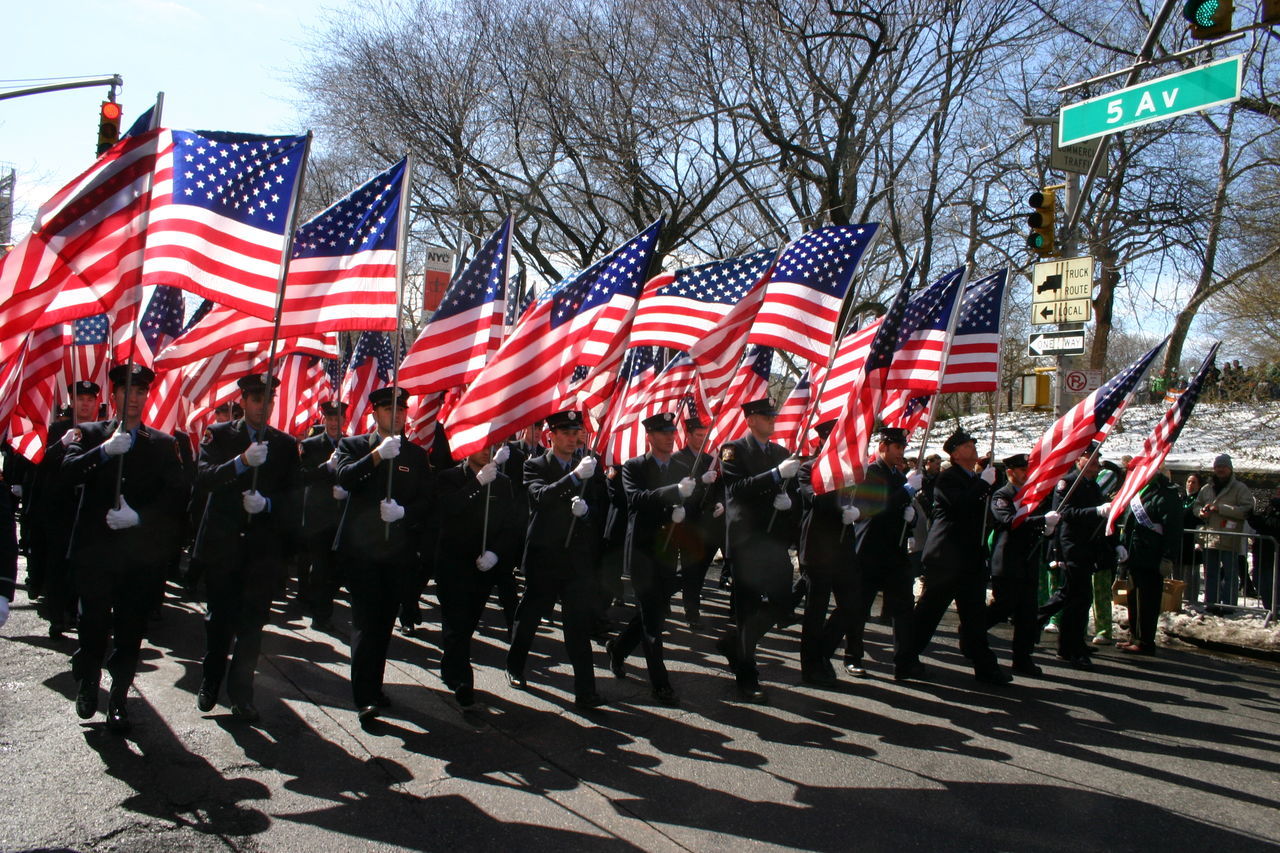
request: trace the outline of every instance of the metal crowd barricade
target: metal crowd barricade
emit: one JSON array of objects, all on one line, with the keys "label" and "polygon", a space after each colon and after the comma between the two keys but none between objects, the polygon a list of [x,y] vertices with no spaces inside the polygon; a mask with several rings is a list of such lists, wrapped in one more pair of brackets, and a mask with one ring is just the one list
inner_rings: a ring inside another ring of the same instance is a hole
[{"label": "metal crowd barricade", "polygon": [[[1215,606],[1237,612],[1267,614],[1263,625],[1268,628],[1277,616],[1277,605],[1280,598],[1280,545],[1274,537],[1254,532],[1211,530],[1197,528],[1190,531],[1199,542],[1206,536],[1241,538],[1247,541],[1270,542],[1272,547],[1270,602],[1260,600],[1266,606],[1252,607],[1238,603],[1243,599],[1239,587],[1240,571],[1236,553],[1231,551],[1232,558],[1229,568],[1219,569],[1228,573],[1231,603],[1221,602]],[[1205,583],[1195,585],[1203,588],[1207,600],[1209,592],[1207,588],[1208,575],[1207,559],[1198,564],[1192,561],[1190,567],[1193,573],[1198,574],[1202,569],[1205,574]],[[1252,550],[1246,545],[1245,573],[1248,578],[1248,557]],[[1198,594],[1193,591],[1191,601],[1198,601]],[[1203,555],[1210,549],[1201,547],[1198,552]],[[1261,579],[1262,570],[1259,566],[1258,574]]]}]

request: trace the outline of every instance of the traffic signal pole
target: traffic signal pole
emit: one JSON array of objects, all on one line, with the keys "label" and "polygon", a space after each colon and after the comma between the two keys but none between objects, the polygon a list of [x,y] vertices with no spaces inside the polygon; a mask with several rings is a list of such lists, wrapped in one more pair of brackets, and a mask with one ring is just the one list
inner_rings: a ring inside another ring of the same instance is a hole
[{"label": "traffic signal pole", "polygon": [[119,74],[106,77],[73,82],[54,84],[9,91],[0,93],[0,100],[45,93],[80,88],[88,88],[106,85],[111,87],[111,96],[114,100],[115,88],[123,86],[123,79]]},{"label": "traffic signal pole", "polygon": [[[1056,358],[1056,370],[1054,376],[1054,418],[1058,418],[1069,409],[1071,402],[1065,381],[1066,374],[1074,367],[1075,357],[1058,354]],[[1068,172],[1065,191],[1065,204],[1068,210],[1074,210],[1079,206],[1080,192],[1080,176],[1076,173]],[[1078,241],[1076,232],[1069,228],[1062,236],[1061,245],[1062,257],[1070,258],[1078,256]],[[1057,325],[1061,331],[1083,331],[1084,323],[1068,323]]]}]

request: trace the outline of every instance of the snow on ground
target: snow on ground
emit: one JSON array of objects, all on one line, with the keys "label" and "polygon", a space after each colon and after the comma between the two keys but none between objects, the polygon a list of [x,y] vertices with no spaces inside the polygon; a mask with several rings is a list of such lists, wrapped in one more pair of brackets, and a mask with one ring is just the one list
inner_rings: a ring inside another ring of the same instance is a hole
[{"label": "snow on ground", "polygon": [[[1280,402],[1252,403],[1201,403],[1196,405],[1167,462],[1175,469],[1197,468],[1207,472],[1215,455],[1224,452],[1231,453],[1236,470],[1242,473],[1280,473]],[[995,437],[995,459],[1021,452],[1029,452],[1037,439],[1050,427],[1054,419],[1050,413],[1029,411],[1000,412]],[[1109,459],[1136,454],[1165,411],[1165,404],[1131,406],[1104,445],[1103,457]],[[980,452],[985,453],[991,441],[992,421],[988,414],[959,418],[959,425],[979,439]],[[942,454],[942,443],[958,424],[955,419],[939,419],[929,436],[928,451]]]},{"label": "snow on ground", "polygon": [[1199,640],[1280,653],[1280,624],[1274,621],[1269,627],[1264,625],[1266,615],[1258,613],[1238,613],[1228,616],[1221,616],[1205,613],[1186,606],[1182,612],[1161,614],[1160,632],[1179,638]]}]

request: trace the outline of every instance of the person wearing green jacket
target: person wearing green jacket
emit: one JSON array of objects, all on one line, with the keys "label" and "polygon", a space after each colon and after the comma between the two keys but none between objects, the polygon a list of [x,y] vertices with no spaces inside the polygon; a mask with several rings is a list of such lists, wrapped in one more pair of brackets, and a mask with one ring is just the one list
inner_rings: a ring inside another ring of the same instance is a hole
[{"label": "person wearing green jacket", "polygon": [[1123,520],[1122,545],[1127,553],[1127,562],[1131,583],[1130,625],[1131,641],[1116,647],[1123,652],[1148,655],[1155,654],[1157,626],[1163,592],[1163,576],[1171,571],[1180,547],[1184,509],[1179,492],[1164,471],[1159,471],[1131,502]]}]

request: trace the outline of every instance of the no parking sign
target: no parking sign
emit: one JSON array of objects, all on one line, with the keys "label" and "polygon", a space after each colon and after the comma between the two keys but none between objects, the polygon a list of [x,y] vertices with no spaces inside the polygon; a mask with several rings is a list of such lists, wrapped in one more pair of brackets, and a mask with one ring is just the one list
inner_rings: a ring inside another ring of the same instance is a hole
[{"label": "no parking sign", "polygon": [[1102,383],[1102,369],[1074,369],[1066,372],[1063,379],[1066,389],[1075,394],[1083,395],[1098,389]]}]

